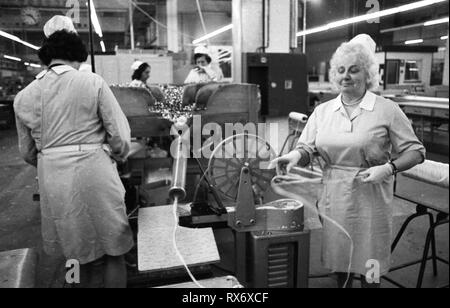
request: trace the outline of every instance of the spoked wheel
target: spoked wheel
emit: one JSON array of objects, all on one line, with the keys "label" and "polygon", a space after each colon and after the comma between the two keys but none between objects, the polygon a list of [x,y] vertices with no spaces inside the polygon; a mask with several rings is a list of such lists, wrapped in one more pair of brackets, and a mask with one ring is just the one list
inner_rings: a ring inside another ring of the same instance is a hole
[{"label": "spoked wheel", "polygon": [[276,158],[276,154],[270,144],[258,137],[253,135],[236,135],[225,140],[214,150],[209,162],[208,172],[212,183],[221,194],[231,201],[236,201],[238,192],[241,172],[243,167],[248,167],[250,172],[253,190],[256,195],[260,195],[266,191],[270,185],[272,179],[275,175],[275,170],[267,170],[270,161]]}]

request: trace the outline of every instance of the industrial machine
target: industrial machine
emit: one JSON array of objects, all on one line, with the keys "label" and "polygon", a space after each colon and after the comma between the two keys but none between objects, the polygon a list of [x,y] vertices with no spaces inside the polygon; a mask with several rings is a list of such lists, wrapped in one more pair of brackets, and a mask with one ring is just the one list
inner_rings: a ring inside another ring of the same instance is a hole
[{"label": "industrial machine", "polygon": [[[129,188],[145,186],[155,189],[164,187],[168,201],[158,205],[176,203],[188,210],[179,216],[179,226],[193,228],[207,227],[232,229],[235,239],[235,276],[242,285],[249,287],[306,287],[308,283],[309,255],[309,232],[303,229],[304,206],[298,201],[266,198],[275,171],[266,169],[268,164],[277,154],[265,140],[248,132],[234,133],[227,138],[220,138],[220,142],[211,142],[210,127],[223,128],[228,124],[258,123],[260,104],[258,86],[248,84],[207,84],[186,86],[175,102],[166,102],[167,109],[192,106],[190,115],[174,123],[163,117],[161,112],[153,112],[151,108],[158,104],[151,92],[146,90],[114,86],[112,90],[129,120],[133,137],[137,138],[131,156],[121,170],[122,178]],[[153,158],[148,153],[148,138],[171,138],[171,147],[166,149],[173,157]],[[199,157],[193,154],[198,150],[190,146],[195,137],[196,116],[201,116],[202,149],[211,149],[209,157]],[[133,205],[128,207],[134,214],[140,203],[140,196],[132,189]]]}]

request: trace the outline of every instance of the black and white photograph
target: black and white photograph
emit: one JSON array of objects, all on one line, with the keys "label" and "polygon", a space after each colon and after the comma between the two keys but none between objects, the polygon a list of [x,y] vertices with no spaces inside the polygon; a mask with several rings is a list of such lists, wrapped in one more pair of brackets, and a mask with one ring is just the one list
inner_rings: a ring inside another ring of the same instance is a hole
[{"label": "black and white photograph", "polygon": [[0,289],[146,289],[153,298],[175,306],[230,306],[238,304],[275,305],[291,299],[298,301],[297,289],[396,289],[400,288],[441,289],[449,288],[449,0],[0,0]]}]

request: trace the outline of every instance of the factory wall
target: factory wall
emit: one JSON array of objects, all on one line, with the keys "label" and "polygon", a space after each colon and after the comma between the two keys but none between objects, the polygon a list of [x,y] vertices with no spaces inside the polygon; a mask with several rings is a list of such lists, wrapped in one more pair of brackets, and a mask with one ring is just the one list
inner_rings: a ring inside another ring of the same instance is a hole
[{"label": "factory wall", "polygon": [[270,1],[269,4],[269,29],[268,33],[269,37],[269,45],[266,51],[270,53],[288,53],[290,50],[290,29],[291,21],[290,17],[291,11],[291,0],[281,0],[277,1]]},{"label": "factory wall", "polygon": [[[350,39],[352,34],[350,29],[344,27],[308,36],[306,40],[306,49],[308,69],[308,74],[317,74],[322,61],[328,62],[336,49],[341,43]],[[312,28],[323,25],[324,21],[334,21],[349,18],[352,14],[352,10],[351,1],[333,0],[328,0],[326,1],[314,2],[308,3],[306,14],[306,20],[307,28]]]}]

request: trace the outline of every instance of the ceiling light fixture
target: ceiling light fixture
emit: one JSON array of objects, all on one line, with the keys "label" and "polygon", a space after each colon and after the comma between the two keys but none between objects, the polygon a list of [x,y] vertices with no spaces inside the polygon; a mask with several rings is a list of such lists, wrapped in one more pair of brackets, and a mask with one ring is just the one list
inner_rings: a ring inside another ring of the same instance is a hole
[{"label": "ceiling light fixture", "polygon": [[321,32],[340,27],[369,20],[375,19],[392,15],[403,12],[409,11],[439,3],[447,0],[424,0],[413,3],[404,5],[397,7],[376,12],[342,20],[333,22],[327,24],[316,28],[308,29],[298,32],[297,35],[299,37],[304,36],[315,33]]},{"label": "ceiling light fixture", "polygon": [[100,43],[102,50],[103,53],[107,52],[106,51],[105,45],[103,39]]},{"label": "ceiling light fixture", "polygon": [[22,44],[35,50],[39,50],[41,48],[37,46],[36,46],[25,41],[24,41],[18,37],[14,35],[12,35],[1,30],[0,31],[0,36],[2,36],[9,39],[17,42]]},{"label": "ceiling light fixture", "polygon": [[195,46],[196,45],[204,41],[216,36],[232,29],[233,28],[233,24],[230,24],[208,34],[197,39],[192,42]]},{"label": "ceiling light fixture", "polygon": [[405,41],[405,43],[403,44],[407,45],[418,44],[423,43],[423,39],[415,39],[413,40],[409,40]]},{"label": "ceiling light fixture", "polygon": [[7,59],[19,62],[23,61],[22,60],[22,59],[15,57],[6,55],[2,56]]},{"label": "ceiling light fixture", "polygon": [[449,21],[449,17],[445,17],[445,18],[438,19],[430,21],[424,23],[424,26],[428,26],[440,24],[444,23],[448,23]]}]

